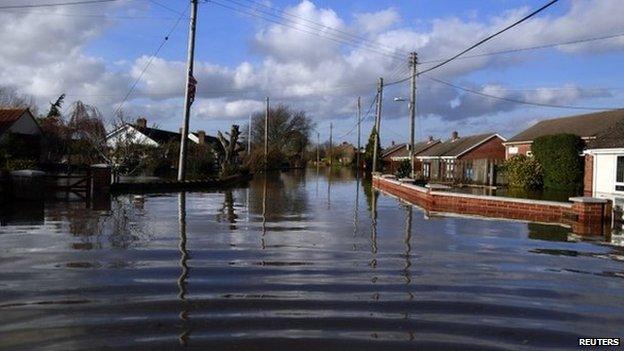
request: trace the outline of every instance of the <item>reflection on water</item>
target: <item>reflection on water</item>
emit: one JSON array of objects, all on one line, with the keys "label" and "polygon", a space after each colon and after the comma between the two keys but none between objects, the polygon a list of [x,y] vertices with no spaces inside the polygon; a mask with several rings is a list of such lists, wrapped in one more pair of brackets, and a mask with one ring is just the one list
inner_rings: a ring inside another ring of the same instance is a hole
[{"label": "reflection on water", "polygon": [[2,209],[0,233],[0,349],[234,349],[244,350],[407,349],[515,349],[574,348],[578,337],[623,336],[620,328],[624,321],[624,248],[613,245],[623,241],[617,232],[600,240],[586,241],[557,226],[468,218],[427,217],[422,210],[370,189],[370,180],[356,178],[350,171],[317,169],[256,177],[247,188],[218,191],[144,195],[124,195],[111,198],[107,205],[89,209],[81,203],[51,203]]}]

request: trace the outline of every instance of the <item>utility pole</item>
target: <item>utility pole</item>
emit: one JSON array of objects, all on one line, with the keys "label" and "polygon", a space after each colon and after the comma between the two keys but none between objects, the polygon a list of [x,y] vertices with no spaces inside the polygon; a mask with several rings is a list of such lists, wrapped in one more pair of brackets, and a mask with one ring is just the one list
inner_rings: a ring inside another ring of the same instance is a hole
[{"label": "utility pole", "polygon": [[250,113],[249,118],[248,129],[247,148],[247,155],[249,156],[251,152],[251,138],[252,120],[252,116]]},{"label": "utility pole", "polygon": [[330,169],[333,165],[333,146],[332,137],[333,127],[333,123],[330,122],[330,126],[329,145],[329,155]]},{"label": "utility pole", "polygon": [[266,97],[266,102],[265,121],[265,125],[264,146],[264,150],[265,172],[267,171],[268,167],[268,124],[269,116],[270,110],[269,112],[270,107],[269,102],[269,97]]},{"label": "utility pole", "polygon": [[189,127],[190,111],[192,100],[194,100],[195,90],[195,80],[193,77],[195,44],[196,28],[196,21],[198,5],[198,0],[192,0],[192,9],[190,21],[187,65],[187,70],[184,113],[184,121],[182,129],[180,152],[178,170],[178,181],[184,181],[186,176],[186,169],[187,147]]},{"label": "utility pole", "polygon": [[409,156],[411,167],[411,173],[410,178],[414,179],[415,177],[414,155],[415,137],[415,129],[416,107],[416,90],[417,68],[418,57],[416,52],[412,52],[410,55],[409,63],[412,69],[411,84],[411,90],[409,107],[410,111],[410,141]]},{"label": "utility pole", "polygon": [[317,170],[320,164],[320,134],[321,133],[317,132],[317,139],[316,156],[316,162]]},{"label": "utility pole", "polygon": [[356,175],[360,174],[359,173],[360,165],[360,159],[361,137],[361,97],[358,97],[357,104],[357,142],[356,163]]},{"label": "utility pole", "polygon": [[377,161],[378,153],[381,151],[377,149],[380,142],[380,123],[382,110],[383,92],[383,78],[380,76],[378,85],[377,104],[375,124],[376,134],[375,134],[373,150],[373,159],[372,172],[377,172]]}]

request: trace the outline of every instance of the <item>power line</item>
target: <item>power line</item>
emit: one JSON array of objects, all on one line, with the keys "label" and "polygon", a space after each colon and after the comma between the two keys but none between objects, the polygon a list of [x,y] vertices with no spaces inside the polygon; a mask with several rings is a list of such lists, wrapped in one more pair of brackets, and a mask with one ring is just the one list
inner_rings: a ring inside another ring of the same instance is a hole
[{"label": "power line", "polygon": [[418,74],[424,74],[431,71],[436,69],[454,60],[465,53],[479,46],[497,36],[522,23],[546,9],[559,1],[560,0],[552,0],[548,2],[548,3],[517,21],[497,32],[485,38],[465,49],[453,56],[432,67],[422,71]]},{"label": "power line", "polygon": [[[356,40],[361,41],[370,42],[369,38],[342,30],[313,21],[308,18],[291,13],[286,11],[266,4],[258,1],[250,0],[243,0],[248,2],[277,12],[282,14],[283,16],[287,16],[299,19],[317,26],[319,26],[324,29],[328,29],[341,34],[347,37],[350,37]],[[396,50],[402,52],[407,55],[409,52],[405,50],[398,48],[393,48],[379,43],[375,43],[376,46],[383,48],[392,52]]]},{"label": "power line", "polygon": [[[419,75],[424,74],[431,71],[443,66],[452,61],[456,59],[467,52],[479,46],[495,37],[520,24],[541,12],[554,4],[560,0],[551,0],[546,4],[517,21],[493,34],[492,34],[467,48],[463,50],[451,57],[446,59],[434,66],[422,71],[417,74]],[[410,76],[393,82],[387,83],[386,86],[390,86],[404,82],[412,78],[410,74]]]},{"label": "power line", "polygon": [[[479,54],[468,55],[456,59],[466,59],[480,57],[497,55],[513,53],[524,51],[542,49],[576,44],[596,41],[616,38],[624,36],[624,33],[616,34],[598,37],[587,38],[574,40],[566,42],[545,44],[536,46],[520,48],[497,51]],[[437,60],[432,60],[420,62],[419,64],[423,64],[436,63],[444,61],[442,58]]]},{"label": "power line", "polygon": [[186,11],[180,13],[180,16],[166,35],[160,44],[146,63],[138,77],[135,80],[114,113],[115,116],[120,111],[127,100],[132,93],[154,59],[167,42],[169,38],[173,33],[182,19],[182,18],[186,16]]},{"label": "power line", "polygon": [[[214,4],[224,8],[250,16],[255,17],[301,32],[313,35],[333,41],[342,44],[354,47],[358,47],[396,60],[401,60],[405,59],[401,55],[386,52],[372,47],[364,45],[360,42],[357,42],[336,36],[336,34],[329,33],[325,33],[333,36],[322,35],[323,33],[318,28],[314,28],[310,31],[296,26],[290,25],[279,20],[267,17],[259,14],[253,11],[249,11],[231,6],[212,0],[206,0],[206,2]],[[289,22],[297,24],[298,23],[288,20]],[[311,28],[311,27],[303,25],[304,27]]]},{"label": "power line", "polygon": [[338,135],[338,139],[341,139],[349,135],[354,131],[357,126],[357,124],[362,122],[363,121],[368,118],[377,99],[378,99],[379,93],[377,93],[371,101],[371,103],[367,111],[356,123],[349,131],[339,136]]},{"label": "power line", "polygon": [[26,10],[22,11],[13,9],[3,10],[0,9],[0,11],[8,13],[32,14],[50,16],[70,17],[89,18],[98,18],[116,20],[116,19],[127,20],[143,20],[141,19],[150,20],[176,20],[176,17],[169,17],[161,16],[163,17],[153,16],[135,16],[113,15],[102,15],[82,13],[66,13],[46,12],[42,12]]},{"label": "power line", "polygon": [[620,108],[608,107],[593,107],[581,106],[561,105],[544,103],[534,102],[523,100],[492,95],[479,91],[454,84],[440,79],[428,76],[424,77],[428,79],[444,85],[446,85],[462,91],[485,97],[514,103],[536,106],[542,107],[559,108],[596,111],[609,110],[619,109]]},{"label": "power line", "polygon": [[119,1],[121,0],[83,0],[85,1],[65,2],[52,3],[38,4],[14,5],[8,5],[0,6],[0,9],[11,9],[32,8],[52,7],[61,6],[68,6],[81,5],[101,3],[105,3]]}]

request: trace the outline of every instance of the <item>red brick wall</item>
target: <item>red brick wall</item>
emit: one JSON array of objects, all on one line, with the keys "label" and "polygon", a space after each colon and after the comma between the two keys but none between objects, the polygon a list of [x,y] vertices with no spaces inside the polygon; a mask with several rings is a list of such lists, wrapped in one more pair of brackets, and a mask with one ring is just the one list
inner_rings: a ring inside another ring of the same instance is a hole
[{"label": "red brick wall", "polygon": [[374,177],[373,182],[374,186],[391,194],[424,208],[426,211],[455,213],[500,218],[570,225],[575,233],[586,235],[602,233],[602,225],[609,213],[605,208],[605,204],[589,203],[560,204],[522,199],[513,200],[509,199],[505,200],[459,194],[454,195],[448,194],[443,195],[438,192],[432,192],[425,188],[406,185],[395,181]]},{"label": "red brick wall", "polygon": [[[507,159],[514,156],[519,155],[527,155],[527,152],[531,151],[531,143],[525,143],[527,144],[522,144],[508,145],[506,148],[506,157]],[[508,150],[510,147],[514,147],[518,148],[518,152],[515,154],[510,154],[509,155]]]},{"label": "red brick wall", "polygon": [[583,187],[585,196],[593,196],[593,163],[594,159],[593,155],[585,155],[584,160],[584,170]]},{"label": "red brick wall", "polygon": [[495,137],[473,149],[467,153],[457,159],[464,160],[487,159],[493,159],[504,160],[506,150],[502,143],[502,139]]}]

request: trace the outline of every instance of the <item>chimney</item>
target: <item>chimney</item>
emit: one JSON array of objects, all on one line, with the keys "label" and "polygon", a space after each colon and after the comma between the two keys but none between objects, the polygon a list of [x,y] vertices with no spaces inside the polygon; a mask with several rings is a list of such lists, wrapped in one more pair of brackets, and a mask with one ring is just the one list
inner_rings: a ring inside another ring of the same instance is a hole
[{"label": "chimney", "polygon": [[395,145],[395,141],[393,139],[391,142],[391,146],[394,146]]},{"label": "chimney", "polygon": [[453,131],[451,137],[451,141],[455,141],[455,140],[459,139],[459,136],[457,131]]},{"label": "chimney", "polygon": [[429,136],[428,137],[428,143],[432,143],[434,140],[433,136],[431,135]]},{"label": "chimney", "polygon": [[205,139],[206,135],[205,131],[201,130],[199,130],[198,132],[197,130],[198,144],[201,145],[205,145]]},{"label": "chimney", "polygon": [[146,128],[147,126],[147,119],[143,117],[139,117],[141,118],[137,118],[136,122],[136,126],[140,128]]}]

